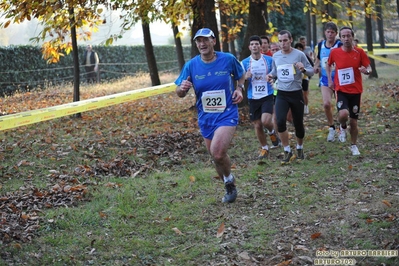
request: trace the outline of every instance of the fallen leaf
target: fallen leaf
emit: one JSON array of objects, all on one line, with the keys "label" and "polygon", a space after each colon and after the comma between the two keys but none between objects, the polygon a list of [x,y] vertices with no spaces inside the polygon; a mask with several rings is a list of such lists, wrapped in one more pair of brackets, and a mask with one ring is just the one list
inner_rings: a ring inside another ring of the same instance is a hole
[{"label": "fallen leaf", "polygon": [[391,207],[391,203],[390,202],[386,200],[382,200],[382,204],[383,202],[386,206]]},{"label": "fallen leaf", "polygon": [[299,259],[303,261],[308,263],[308,265],[312,265],[314,261],[313,260],[313,259],[308,256],[298,256]]},{"label": "fallen leaf", "polygon": [[370,224],[373,223],[374,220],[372,219],[368,219],[367,218],[366,223]]},{"label": "fallen leaf", "polygon": [[223,223],[219,226],[216,237],[218,238],[222,237],[223,233],[224,235],[225,227],[224,222],[221,222]]},{"label": "fallen leaf", "polygon": [[17,164],[19,168],[19,166],[29,166],[35,164],[25,160],[22,160]]},{"label": "fallen leaf", "polygon": [[60,185],[56,184],[53,186],[53,190],[56,191],[62,190],[61,189]]},{"label": "fallen leaf", "polygon": [[243,259],[248,260],[250,260],[251,259],[249,255],[248,256],[248,252],[244,251],[240,253],[237,255]]},{"label": "fallen leaf", "polygon": [[54,174],[59,174],[59,171],[57,170],[49,170],[49,173]]},{"label": "fallen leaf", "polygon": [[389,213],[386,219],[387,221],[391,221],[395,220],[396,217],[394,215],[390,214]]},{"label": "fallen leaf", "polygon": [[106,187],[110,187],[111,188],[115,186],[115,183],[111,182],[106,183],[104,186]]},{"label": "fallen leaf", "polygon": [[284,261],[276,265],[279,266],[286,266],[290,264],[291,264],[292,260],[286,260],[288,261]]},{"label": "fallen leaf", "polygon": [[295,250],[298,250],[309,251],[309,250],[306,246],[302,245],[296,245],[295,248]]},{"label": "fallen leaf", "polygon": [[172,228],[172,229],[175,233],[179,235],[183,235],[183,233],[176,227]]},{"label": "fallen leaf", "polygon": [[71,186],[70,185],[66,185],[63,189],[64,192],[66,193],[70,192],[71,188]]},{"label": "fallen leaf", "polygon": [[191,182],[195,182],[195,177],[194,176],[190,176],[189,178]]},{"label": "fallen leaf", "polygon": [[316,239],[320,237],[322,235],[320,234],[322,233],[318,232],[316,233],[315,233],[311,235],[311,239]]}]

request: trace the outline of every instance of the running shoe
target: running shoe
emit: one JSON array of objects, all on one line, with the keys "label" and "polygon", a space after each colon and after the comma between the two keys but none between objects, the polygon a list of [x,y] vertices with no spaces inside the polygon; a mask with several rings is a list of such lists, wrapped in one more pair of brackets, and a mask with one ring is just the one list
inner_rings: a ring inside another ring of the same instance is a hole
[{"label": "running shoe", "polygon": [[335,140],[335,134],[336,132],[334,128],[330,127],[329,128],[329,132],[327,137],[327,141],[330,142],[334,142]]},{"label": "running shoe", "polygon": [[303,149],[297,149],[297,160],[303,160],[304,158],[304,156]]},{"label": "running shoe", "polygon": [[258,157],[259,160],[263,159],[268,158],[268,150],[264,149],[261,149],[261,150]]},{"label": "running shoe", "polygon": [[234,183],[234,179],[231,181],[225,182],[225,187],[226,193],[222,199],[222,202],[225,203],[232,203],[236,200],[237,196],[237,191],[236,187]]},{"label": "running shoe", "polygon": [[281,162],[282,165],[287,164],[288,164],[295,159],[295,158],[292,153],[293,152],[289,152],[285,151],[284,154],[284,158]]},{"label": "running shoe", "polygon": [[341,127],[340,126],[339,141],[342,142],[346,142],[346,129],[344,129]]},{"label": "running shoe", "polygon": [[271,139],[272,144],[271,148],[273,149],[274,148],[281,147],[281,142],[276,133],[275,132],[269,135],[270,137],[270,141]]},{"label": "running shoe", "polygon": [[361,154],[360,153],[356,145],[351,145],[351,149],[350,147],[353,156],[357,156]]},{"label": "running shoe", "polygon": [[306,104],[304,107],[304,113],[305,115],[309,114],[309,108]]}]

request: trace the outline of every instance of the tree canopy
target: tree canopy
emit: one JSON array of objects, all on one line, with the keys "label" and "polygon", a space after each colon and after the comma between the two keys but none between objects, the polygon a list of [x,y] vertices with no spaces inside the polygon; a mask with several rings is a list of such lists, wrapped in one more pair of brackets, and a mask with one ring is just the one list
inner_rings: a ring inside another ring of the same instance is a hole
[{"label": "tree canopy", "polygon": [[[61,56],[71,51],[71,26],[75,26],[78,40],[89,40],[100,24],[107,23],[103,18],[103,13],[105,9],[121,11],[121,23],[120,33],[110,36],[105,43],[111,44],[137,23],[150,23],[156,21],[163,21],[177,27],[183,25],[183,29],[192,27],[195,20],[204,10],[195,11],[193,7],[198,6],[200,2],[210,2],[204,0],[200,1],[186,0],[144,0],[139,2],[131,0],[8,0],[0,0],[0,9],[3,15],[3,19],[0,26],[5,28],[12,23],[18,23],[35,18],[43,24],[44,28],[32,41],[44,41],[43,48],[43,57],[50,63],[57,62]],[[222,41],[230,42],[235,40],[238,36],[242,39],[247,28],[250,9],[249,4],[263,4],[267,6],[265,15],[269,14],[268,21],[264,21],[264,15],[258,15],[258,23],[266,23],[267,32],[271,32],[277,28],[292,26],[294,35],[296,30],[306,30],[301,25],[305,23],[301,14],[309,12],[318,19],[312,23],[332,21],[339,25],[351,25],[357,19],[365,16],[374,19],[378,17],[375,0],[299,0],[293,1],[283,0],[269,1],[263,0],[239,1],[227,0],[215,0],[212,9],[227,17],[220,26],[224,31]],[[180,37],[181,33],[177,31],[176,37]]]},{"label": "tree canopy", "polygon": [[[76,33],[77,37],[84,40],[90,39],[92,32],[96,31],[99,24],[103,22],[101,16],[104,8],[101,4],[105,1],[99,1],[67,0],[63,1],[57,0],[26,0],[22,1],[18,0],[4,0],[0,2],[0,10],[2,10],[5,21],[0,23],[0,26],[6,28],[12,23],[21,23],[26,20],[30,21],[33,18],[37,18],[44,27],[37,37],[33,38],[32,41],[36,41],[43,40],[43,57],[50,63],[58,62],[60,57],[64,55],[64,52],[68,54],[72,50],[72,45],[70,36],[71,32],[71,21],[73,20],[74,25],[78,30]],[[73,18],[71,16],[71,10],[73,13]]]}]

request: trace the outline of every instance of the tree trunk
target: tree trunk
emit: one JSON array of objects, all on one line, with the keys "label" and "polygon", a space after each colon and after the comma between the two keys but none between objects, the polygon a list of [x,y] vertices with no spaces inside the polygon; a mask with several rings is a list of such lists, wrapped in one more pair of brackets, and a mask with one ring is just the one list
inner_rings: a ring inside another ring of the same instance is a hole
[{"label": "tree trunk", "polygon": [[[250,51],[248,47],[249,45],[249,38],[253,35],[261,35],[265,34],[268,27],[267,22],[267,2],[260,0],[250,1],[249,8],[248,22],[241,53],[239,59],[241,61],[250,55]],[[248,106],[248,97],[246,91],[243,94],[243,101],[239,105],[239,107]]]},{"label": "tree trunk", "polygon": [[234,54],[233,55],[237,57],[237,53],[235,45],[235,41],[233,40],[232,39],[229,43],[229,47],[230,53]]},{"label": "tree trunk", "polygon": [[311,36],[311,32],[312,28],[311,30],[312,25],[311,20],[311,14],[309,9],[306,13],[306,36],[307,44],[305,45],[310,46],[311,46],[311,42],[312,38]]},{"label": "tree trunk", "polygon": [[204,15],[203,15],[205,24],[204,22],[205,27],[209,28],[214,32],[216,39],[216,43],[215,48],[214,46],[215,51],[221,51],[221,46],[217,21],[216,19],[215,6],[215,1],[213,0],[204,0],[205,5],[204,6]]},{"label": "tree trunk", "polygon": [[332,17],[333,18],[337,18],[337,13],[334,8],[334,5],[332,5],[338,1],[334,0],[331,0],[331,3],[327,4],[327,9],[328,15]]},{"label": "tree trunk", "polygon": [[385,41],[383,25],[382,10],[382,2],[381,0],[377,0],[375,1],[376,5],[377,19],[377,23],[379,38],[380,47],[383,48],[385,48]]},{"label": "tree trunk", "polygon": [[249,6],[249,11],[247,29],[246,31],[242,48],[240,55],[240,61],[249,56],[250,52],[248,47],[249,43],[249,38],[253,35],[261,35],[265,34],[268,27],[267,22],[265,15],[267,12],[266,7],[267,9],[267,2],[260,0],[250,1]]},{"label": "tree trunk", "polygon": [[181,39],[182,38],[178,37],[177,36],[179,32],[178,25],[177,27],[174,23],[172,26],[174,39],[176,48],[176,52],[179,66],[180,71],[182,69],[185,63],[184,55],[183,50]]},{"label": "tree trunk", "polygon": [[[373,43],[376,43],[377,41],[377,35],[375,30],[372,30],[372,37]],[[372,28],[375,29],[377,28],[377,24],[376,24],[375,20],[372,19],[371,22]]]},{"label": "tree trunk", "polygon": [[150,27],[148,23],[142,20],[142,28],[143,32],[145,49],[146,53],[146,57],[150,74],[152,85],[152,86],[156,86],[161,84],[157,67],[156,60],[153,48],[150,32]]},{"label": "tree trunk", "polygon": [[[233,37],[229,39],[229,48],[230,54],[231,52],[234,56],[238,57],[237,52],[236,45],[235,40],[236,42],[236,36],[233,36]],[[231,16],[228,20],[228,25],[230,29],[232,26],[232,18]]]},{"label": "tree trunk", "polygon": [[219,12],[221,28],[221,32],[222,50],[224,52],[229,52],[229,40],[227,24],[227,16],[224,11],[224,3],[220,2],[219,5]]},{"label": "tree trunk", "polygon": [[201,11],[201,6],[202,8],[201,2],[203,1],[193,1],[192,3],[193,19],[193,23],[191,29],[191,57],[193,57],[199,53],[199,52],[194,41],[193,40],[194,37],[196,32],[201,28],[203,27],[203,26],[200,15]]},{"label": "tree trunk", "polygon": [[[317,25],[316,16],[314,15],[310,16],[312,17],[312,42],[313,40],[312,49],[314,50],[317,44],[318,44],[317,31]],[[310,6],[311,8],[313,4],[310,0]],[[315,59],[317,55],[314,55]]]},{"label": "tree trunk", "polygon": [[[219,33],[215,13],[215,4],[214,0],[199,0],[197,1],[193,1],[192,4],[193,16],[194,16],[192,28],[192,37],[194,37],[196,32],[200,29],[205,27],[210,29],[214,32],[216,39],[216,44],[214,48],[216,51],[220,51],[220,46]],[[191,51],[192,58],[199,53],[193,40],[191,39],[192,46]]]},{"label": "tree trunk", "polygon": [[[74,12],[74,8],[70,8],[69,13],[71,20],[70,25],[71,23],[71,35],[72,47],[72,51],[74,70],[74,76],[73,80],[74,80],[73,101],[75,102],[80,101],[80,72],[79,57],[79,53],[77,44],[76,29]],[[77,113],[72,116],[76,118],[82,118],[81,113]]]},{"label": "tree trunk", "polygon": [[[373,47],[372,30],[372,26],[371,19],[370,15],[366,14],[365,19],[366,31],[366,35],[367,49],[369,53],[372,53],[373,51]],[[369,76],[369,78],[378,78],[378,75],[376,70],[375,63],[374,59],[369,57],[370,61],[370,64],[372,68],[372,72]]]},{"label": "tree trunk", "polygon": [[[347,0],[347,7],[351,12],[352,10],[352,0]],[[349,15],[348,20],[350,21],[350,25],[353,30],[353,16],[351,15]]]}]

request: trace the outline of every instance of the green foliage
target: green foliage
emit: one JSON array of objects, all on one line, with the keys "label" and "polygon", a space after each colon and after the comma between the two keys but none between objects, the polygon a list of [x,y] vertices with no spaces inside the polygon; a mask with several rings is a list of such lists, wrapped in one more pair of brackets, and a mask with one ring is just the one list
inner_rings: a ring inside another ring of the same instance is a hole
[{"label": "green foliage", "polygon": [[291,1],[289,6],[284,6],[284,15],[280,12],[275,11],[269,13],[269,17],[274,27],[276,27],[278,31],[283,30],[289,30],[292,35],[294,40],[297,40],[299,36],[306,35],[306,22],[305,15],[303,11],[304,3],[303,1],[295,0],[296,1]]},{"label": "green foliage", "polygon": [[46,60],[53,63],[58,62],[63,53],[69,54],[72,49],[72,45],[67,36],[70,36],[72,26],[79,31],[77,34],[82,39],[87,39],[91,37],[91,32],[96,30],[98,25],[103,22],[101,16],[104,9],[98,6],[105,4],[103,0],[97,1],[88,0],[80,1],[75,0],[63,1],[49,1],[50,3],[40,0],[28,0],[24,1],[10,0],[0,2],[0,10],[6,19],[0,22],[0,27],[7,28],[12,23],[21,23],[25,21],[29,21],[33,18],[37,18],[44,27],[42,31],[33,40],[38,42],[45,41],[43,45],[43,55]]}]

